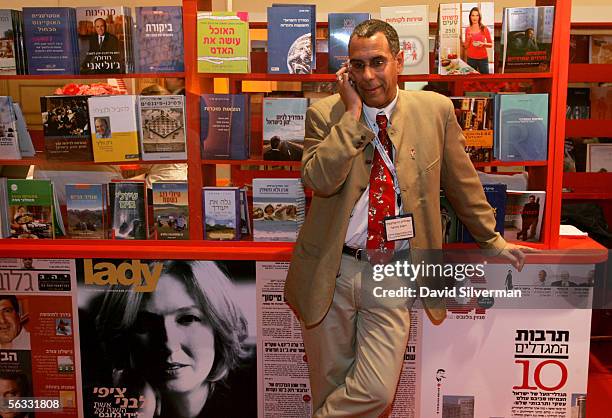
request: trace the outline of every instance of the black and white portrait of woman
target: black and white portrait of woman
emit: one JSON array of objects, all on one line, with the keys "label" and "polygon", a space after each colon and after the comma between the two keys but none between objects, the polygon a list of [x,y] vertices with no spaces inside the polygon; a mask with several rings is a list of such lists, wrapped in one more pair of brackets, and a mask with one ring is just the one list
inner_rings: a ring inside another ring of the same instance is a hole
[{"label": "black and white portrait of woman", "polygon": [[[255,316],[254,312],[255,296],[254,275],[249,279],[233,282],[219,265],[211,261],[167,261],[140,265],[141,269],[148,268],[152,278],[158,272],[159,276],[154,292],[139,292],[132,288],[111,286],[90,300],[88,313],[83,313],[86,322],[93,325],[95,344],[107,363],[95,376],[87,373],[83,364],[84,388],[94,389],[104,384],[124,391],[129,401],[121,401],[133,408],[138,403],[138,416],[147,418],[256,417]],[[81,345],[81,352],[84,357],[88,347]],[[86,326],[81,319],[80,329]]]}]

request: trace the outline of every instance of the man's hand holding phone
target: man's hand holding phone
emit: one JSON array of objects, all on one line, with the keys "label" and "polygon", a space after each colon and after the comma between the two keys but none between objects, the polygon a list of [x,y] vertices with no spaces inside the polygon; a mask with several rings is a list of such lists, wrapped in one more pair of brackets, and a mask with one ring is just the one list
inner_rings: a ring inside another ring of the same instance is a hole
[{"label": "man's hand holding phone", "polygon": [[362,110],[362,100],[354,87],[349,68],[349,64],[347,61],[336,74],[338,85],[338,91],[345,106],[347,111],[352,113],[355,118],[359,121]]}]

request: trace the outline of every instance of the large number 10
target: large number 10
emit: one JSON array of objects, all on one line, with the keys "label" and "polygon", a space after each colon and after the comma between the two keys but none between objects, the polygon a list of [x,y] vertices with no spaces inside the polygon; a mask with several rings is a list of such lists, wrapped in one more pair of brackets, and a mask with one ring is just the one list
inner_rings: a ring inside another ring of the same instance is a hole
[{"label": "large number 10", "polygon": [[[536,386],[529,386],[530,376],[530,360],[515,360],[515,363],[523,365],[523,381],[521,386],[513,386],[513,389],[531,389],[529,390],[540,389],[546,391],[556,391],[565,385],[567,381],[568,374],[566,366],[558,360],[547,360],[538,364],[535,369],[533,375],[533,379]],[[543,367],[549,364],[556,365],[561,370],[561,377],[559,383],[555,386],[545,386],[541,381],[541,374]]]}]

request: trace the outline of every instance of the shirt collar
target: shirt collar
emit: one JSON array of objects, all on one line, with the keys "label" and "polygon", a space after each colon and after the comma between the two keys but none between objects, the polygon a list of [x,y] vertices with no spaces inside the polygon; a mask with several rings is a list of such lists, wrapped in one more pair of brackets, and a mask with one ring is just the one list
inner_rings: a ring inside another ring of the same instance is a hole
[{"label": "shirt collar", "polygon": [[384,114],[387,118],[389,126],[391,123],[391,116],[395,108],[398,99],[399,93],[399,86],[396,91],[396,95],[393,101],[388,105],[384,108],[381,109],[367,106],[364,102],[363,105],[363,112],[365,116],[366,120],[370,126],[376,126],[376,116],[379,114]]}]

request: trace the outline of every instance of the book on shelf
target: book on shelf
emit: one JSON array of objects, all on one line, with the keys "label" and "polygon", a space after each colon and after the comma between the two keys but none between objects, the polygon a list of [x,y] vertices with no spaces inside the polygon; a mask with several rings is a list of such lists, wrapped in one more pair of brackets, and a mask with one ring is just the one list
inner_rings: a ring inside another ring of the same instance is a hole
[{"label": "book on shelf", "polygon": [[156,235],[156,238],[160,240],[185,240],[189,239],[189,219],[188,196],[188,186],[186,181],[157,181],[152,183],[153,203],[153,212]]},{"label": "book on shelf", "polygon": [[251,220],[249,206],[248,202],[247,191],[245,187],[240,188],[240,205],[241,227],[241,235],[244,236],[248,235],[252,235]]},{"label": "book on shelf", "polygon": [[[507,186],[504,184],[483,184],[483,188],[486,199],[491,206],[496,220],[496,224],[494,230],[504,236],[504,228],[507,193]],[[459,222],[458,229],[458,241],[466,243],[476,242],[467,228],[463,223]]]},{"label": "book on shelf", "polygon": [[502,50],[502,73],[545,72],[550,70],[550,65],[555,6],[539,6],[533,7],[504,8],[501,40]]},{"label": "book on shelf", "polygon": [[352,33],[355,27],[360,23],[371,18],[369,13],[328,13],[328,28],[329,32],[328,47],[328,69],[330,73],[336,73],[348,59],[348,44]]},{"label": "book on shelf", "polygon": [[43,131],[45,147],[46,158],[50,160],[71,161],[92,161],[93,159],[88,103],[89,96],[59,96],[44,96],[40,98]]},{"label": "book on shelf", "polygon": [[586,168],[586,172],[604,172],[608,173],[612,172],[612,143],[587,143]]},{"label": "book on shelf", "polygon": [[567,96],[566,119],[590,119],[590,96],[591,92],[589,88],[568,88]]},{"label": "book on shelf", "polygon": [[19,50],[18,51],[19,16],[15,10],[5,9],[0,9],[0,75],[14,75],[23,73],[20,67],[21,63],[18,56]]},{"label": "book on shelf", "polygon": [[590,57],[590,35],[570,34],[570,58],[569,56],[570,63],[589,63]]},{"label": "book on shelf", "polygon": [[590,36],[589,49],[589,63],[594,64],[612,64],[612,35],[596,35],[594,34]]},{"label": "book on shelf", "polygon": [[134,50],[136,73],[153,73],[184,72],[184,67],[182,6],[154,6],[150,7],[135,7],[136,29]]},{"label": "book on shelf", "polygon": [[279,74],[311,74],[316,67],[315,41],[316,29],[316,14],[314,5],[295,4],[297,5],[275,5],[267,8],[268,36],[268,73]]},{"label": "book on shelf", "polygon": [[282,241],[295,242],[305,216],[305,197],[303,184],[301,179],[289,178],[253,178],[253,237],[255,241]]},{"label": "book on shelf", "polygon": [[404,62],[401,74],[405,75],[414,74],[429,74],[429,5],[416,5],[408,6],[380,7],[380,19],[392,25],[397,32],[399,37],[400,49],[404,54]]},{"label": "book on shelf", "polygon": [[545,191],[523,191],[507,190],[507,195],[504,222],[504,236],[506,240],[513,239],[536,242],[540,240],[542,227],[546,193]]},{"label": "book on shelf", "polygon": [[53,187],[51,181],[47,180],[10,179],[6,181],[6,200],[8,212],[8,219],[10,223],[10,238],[20,238],[51,239],[55,237],[55,225]]},{"label": "book on shelf", "polygon": [[113,180],[108,186],[108,191],[110,215],[111,235],[112,239],[133,240],[142,240],[147,239],[148,231],[148,218],[147,189],[144,181],[125,181]]},{"label": "book on shelf", "polygon": [[88,98],[89,115],[94,162],[133,161],[139,159],[139,144],[138,131],[139,103],[138,96],[132,95],[119,95],[115,96],[92,96]]},{"label": "book on shelf", "polygon": [[301,161],[303,152],[303,145],[305,130],[305,116],[309,103],[307,98],[264,98],[263,103],[263,159],[273,161]]},{"label": "book on shelf", "polygon": [[237,187],[211,187],[203,187],[202,197],[203,201],[203,231],[204,239],[211,240],[240,240],[241,236],[241,210],[240,189]]},{"label": "book on shelf", "polygon": [[454,209],[446,196],[445,192],[441,189],[440,194],[440,212],[442,232],[442,243],[445,244],[457,242],[457,233],[459,221]]},{"label": "book on shelf", "polygon": [[140,146],[143,160],[182,160],[187,158],[186,147],[185,112],[185,97],[181,95],[164,95],[160,96],[139,96],[139,104],[140,114],[138,126],[139,130]]},{"label": "book on shelf", "polygon": [[15,114],[16,120],[17,132],[19,147],[20,152],[22,157],[34,157],[36,152],[29,132],[27,128],[26,121],[20,106],[17,102],[13,102],[13,109]]},{"label": "book on shelf", "polygon": [[67,7],[23,7],[23,13],[25,33],[25,49],[27,53],[28,74],[35,75],[61,75],[78,74],[78,66],[75,58],[78,54],[78,47],[75,34],[75,9]]},{"label": "book on shelf", "polygon": [[250,73],[250,47],[248,13],[244,12],[197,12],[197,47],[198,73]]},{"label": "book on shelf", "polygon": [[104,184],[67,184],[65,188],[66,194],[66,202],[67,216],[66,220],[67,228],[67,233],[70,238],[81,239],[103,239],[107,238],[107,225],[108,221],[107,216],[107,186]]},{"label": "book on shelf", "polygon": [[[494,74],[495,55],[494,46],[494,2],[469,2],[467,3],[461,3],[461,37],[462,51],[461,58],[472,68],[482,74]],[[477,20],[479,16],[479,25],[478,29],[471,29],[471,19]]]},{"label": "book on shelf", "polygon": [[465,150],[469,155],[472,162],[489,162],[492,160],[493,138],[493,100],[486,97],[451,97],[455,110],[455,115],[462,129],[466,142]]},{"label": "book on shelf", "polygon": [[250,110],[249,96],[242,94],[202,94],[200,98],[200,112],[201,122],[200,127],[202,159],[225,159],[240,160],[249,158],[250,144]]},{"label": "book on shelf", "polygon": [[435,53],[438,74],[443,75],[463,75],[473,73],[477,73],[477,71],[466,63],[462,58],[462,44],[461,39],[462,17],[462,3],[445,3],[438,6],[438,30],[436,38]]},{"label": "book on shelf", "polygon": [[612,86],[607,86],[592,86],[590,89],[590,95],[591,115],[592,119],[603,120],[608,120],[612,119]]},{"label": "book on shelf", "polygon": [[80,74],[117,74],[133,72],[134,66],[132,43],[132,35],[133,21],[130,7],[121,7],[107,6],[103,7],[76,7],[77,29],[79,46],[80,68]]},{"label": "book on shelf", "polygon": [[0,159],[21,159],[21,154],[19,144],[17,121],[12,99],[10,96],[0,96]]},{"label": "book on shelf", "polygon": [[509,162],[520,161],[546,161],[548,154],[548,94],[498,94],[495,98],[495,116],[497,123],[494,132],[495,137],[494,146],[494,157],[501,161]]}]

